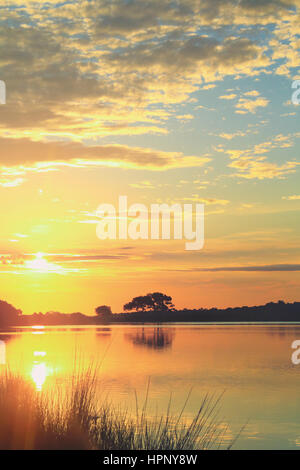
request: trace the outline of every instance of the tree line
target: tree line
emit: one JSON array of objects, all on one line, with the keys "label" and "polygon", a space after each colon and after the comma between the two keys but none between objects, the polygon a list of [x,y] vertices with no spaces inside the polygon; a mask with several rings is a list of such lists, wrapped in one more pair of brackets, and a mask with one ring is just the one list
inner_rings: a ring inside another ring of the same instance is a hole
[{"label": "tree line", "polygon": [[142,323],[181,322],[280,322],[284,321],[291,322],[300,322],[300,302],[286,303],[281,300],[277,302],[270,302],[261,306],[226,308],[221,309],[213,308],[184,309],[176,310],[171,297],[158,291],[144,295],[135,297],[123,306],[123,313],[113,313],[110,306],[106,305],[101,305],[96,307],[94,316],[85,315],[79,312],[68,314],[52,311],[44,313],[39,312],[32,315],[22,315],[22,311],[7,302],[0,300],[0,327],[19,325],[29,326],[37,324],[46,325],[84,325],[89,324],[138,322]]}]

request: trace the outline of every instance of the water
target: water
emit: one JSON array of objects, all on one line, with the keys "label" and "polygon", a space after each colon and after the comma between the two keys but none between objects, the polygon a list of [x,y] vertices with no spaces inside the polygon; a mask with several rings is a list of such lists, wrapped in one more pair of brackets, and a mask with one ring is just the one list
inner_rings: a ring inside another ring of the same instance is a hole
[{"label": "water", "polygon": [[118,325],[98,327],[24,327],[0,332],[0,340],[5,341],[6,349],[6,361],[12,370],[17,370],[33,382],[38,391],[50,387],[54,380],[61,383],[74,370],[74,358],[85,367],[91,360],[98,364],[97,392],[101,398],[128,409],[130,413],[135,413],[135,391],[141,407],[144,401],[149,379],[150,385],[148,410],[149,414],[164,413],[172,396],[171,408],[174,413],[179,412],[192,388],[191,396],[184,412],[186,419],[190,419],[198,409],[201,399],[206,392],[218,394],[225,391],[219,418],[227,424],[226,439],[230,440],[246,422],[246,427],[235,445],[236,449],[295,449],[300,447],[300,403],[299,399],[300,367],[292,364],[291,359],[292,352],[291,345],[293,341],[300,338],[300,325],[259,325],[174,324],[170,325]]}]

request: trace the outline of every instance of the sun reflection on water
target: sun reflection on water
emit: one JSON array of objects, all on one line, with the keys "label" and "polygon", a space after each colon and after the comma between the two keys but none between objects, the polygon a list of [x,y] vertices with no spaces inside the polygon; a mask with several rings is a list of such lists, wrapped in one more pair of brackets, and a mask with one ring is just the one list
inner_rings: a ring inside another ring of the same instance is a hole
[{"label": "sun reflection on water", "polygon": [[35,363],[32,368],[31,375],[32,378],[35,384],[36,388],[37,391],[41,391],[44,383],[48,374],[48,372],[47,367],[45,363]]},{"label": "sun reflection on water", "polygon": [[46,333],[42,330],[44,330],[45,326],[41,325],[36,325],[31,327],[33,331],[32,332],[33,335],[41,335]]},{"label": "sun reflection on water", "polygon": [[[46,363],[47,362],[41,362],[37,359],[38,360],[34,360],[30,375],[35,385],[37,391],[42,391],[43,386],[46,380],[49,375],[53,374],[53,368],[49,367]],[[40,358],[41,359],[46,357],[47,353],[44,351],[34,351],[32,355],[36,358]]]}]

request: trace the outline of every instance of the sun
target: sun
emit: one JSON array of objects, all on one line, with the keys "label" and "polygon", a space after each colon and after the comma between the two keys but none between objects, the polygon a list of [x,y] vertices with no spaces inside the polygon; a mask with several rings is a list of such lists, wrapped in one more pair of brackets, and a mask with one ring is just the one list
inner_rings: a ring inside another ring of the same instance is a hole
[{"label": "sun", "polygon": [[59,266],[53,263],[48,262],[45,258],[45,254],[41,252],[37,252],[34,256],[36,257],[32,260],[26,261],[26,267],[32,271],[39,273],[60,273],[62,268]]}]

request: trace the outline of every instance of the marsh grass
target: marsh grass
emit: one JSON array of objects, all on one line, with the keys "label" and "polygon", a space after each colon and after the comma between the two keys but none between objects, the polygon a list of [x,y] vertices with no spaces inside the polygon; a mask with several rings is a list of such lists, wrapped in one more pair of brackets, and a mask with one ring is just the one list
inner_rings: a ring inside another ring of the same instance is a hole
[{"label": "marsh grass", "polygon": [[100,403],[94,398],[97,389],[96,372],[92,367],[84,372],[78,371],[72,376],[66,385],[56,383],[53,389],[37,393],[32,383],[7,369],[0,377],[0,449],[46,449],[135,450],[203,450],[222,447],[230,448],[233,442],[225,444],[224,438],[226,429],[218,419],[218,414],[222,396],[205,395],[194,418],[188,422],[183,417],[189,397],[177,417],[171,413],[171,400],[164,416],[150,417],[147,412],[149,389],[149,382],[145,401],[140,409],[136,397],[136,413],[133,418],[126,410],[112,406],[104,401]]}]

